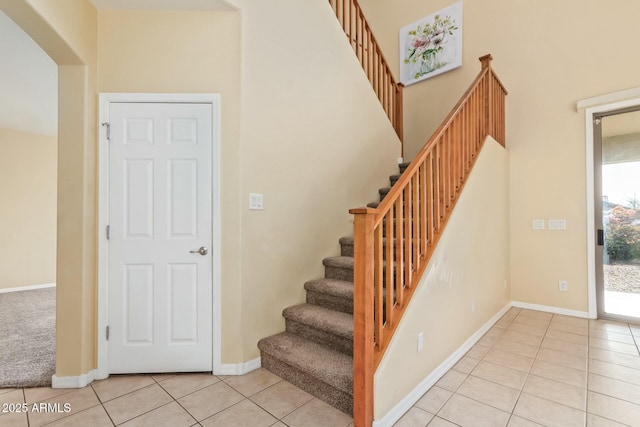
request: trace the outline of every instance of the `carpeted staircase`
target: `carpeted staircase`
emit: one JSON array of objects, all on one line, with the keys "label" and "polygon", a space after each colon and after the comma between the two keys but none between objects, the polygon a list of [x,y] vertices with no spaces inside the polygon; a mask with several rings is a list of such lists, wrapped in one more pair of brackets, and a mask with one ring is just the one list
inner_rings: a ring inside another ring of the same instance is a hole
[{"label": "carpeted staircase", "polygon": [[[325,278],[310,281],[304,284],[306,292],[306,303],[286,308],[283,312],[287,331],[260,340],[258,346],[261,352],[262,366],[320,399],[349,414],[353,411],[353,260],[353,237],[342,237],[339,241],[341,248],[341,255],[324,259]],[[381,201],[391,188],[387,187],[379,190]],[[391,175],[390,180],[391,186],[396,183],[400,175]],[[400,173],[404,172],[409,163],[399,164]],[[368,207],[377,207],[380,202],[372,202]]]}]

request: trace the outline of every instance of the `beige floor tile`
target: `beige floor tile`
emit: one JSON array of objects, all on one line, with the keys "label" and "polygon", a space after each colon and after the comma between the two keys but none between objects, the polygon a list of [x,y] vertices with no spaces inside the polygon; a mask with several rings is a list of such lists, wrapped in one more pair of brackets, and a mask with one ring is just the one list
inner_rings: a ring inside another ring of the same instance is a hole
[{"label": "beige floor tile", "polygon": [[539,327],[518,323],[513,323],[507,328],[506,332],[513,331],[531,335],[541,337],[545,335],[547,328],[545,327]]},{"label": "beige floor tile", "polygon": [[263,368],[261,368],[244,375],[231,377],[224,380],[227,384],[243,395],[248,397],[282,380],[281,378]]},{"label": "beige floor tile", "polygon": [[283,380],[252,396],[251,400],[257,404],[277,418],[280,419],[292,412],[310,400],[314,397],[288,382]]},{"label": "beige floor tile", "polygon": [[589,357],[592,359],[599,360],[636,369],[640,370],[640,357],[597,348],[590,348]]},{"label": "beige floor tile", "polygon": [[578,344],[588,346],[588,336],[584,335],[576,334],[559,330],[549,329],[544,337],[573,344]]},{"label": "beige floor tile", "polygon": [[458,427],[457,425],[450,422],[439,417],[434,417],[431,422],[426,426],[431,427]]},{"label": "beige floor tile", "polygon": [[177,374],[155,374],[150,376],[157,382],[163,381],[172,377],[176,375]]},{"label": "beige floor tile", "polygon": [[430,389],[416,402],[415,406],[431,413],[436,414],[453,394],[452,392],[441,388],[436,386],[435,386]]},{"label": "beige floor tile", "polygon": [[12,412],[10,413],[0,414],[0,426],[5,427],[28,427],[28,423],[27,414],[23,412]]},{"label": "beige floor tile", "polygon": [[48,399],[73,391],[75,389],[54,389],[50,387],[39,387],[35,388],[24,388],[25,400],[28,403],[41,402]]},{"label": "beige floor tile", "polygon": [[153,410],[170,402],[174,399],[154,382],[152,385],[132,392],[109,401],[103,404],[109,415],[116,424],[120,424]]},{"label": "beige floor tile", "polygon": [[508,316],[514,316],[514,317],[522,311],[522,309],[518,307],[511,307],[505,314],[503,317]]},{"label": "beige floor tile", "polygon": [[556,314],[554,314],[551,323],[562,324],[567,324],[575,326],[588,326],[588,319]]},{"label": "beige floor tile", "polygon": [[577,387],[541,377],[533,375],[529,375],[523,389],[523,393],[527,393],[556,403],[574,408],[582,411],[586,410],[586,388]]},{"label": "beige floor tile", "polygon": [[640,337],[640,325],[632,325],[634,324],[630,325],[631,333],[632,331],[633,336],[638,337]]},{"label": "beige floor tile", "polygon": [[490,349],[490,347],[477,344],[476,344],[464,355],[479,360],[483,358]]},{"label": "beige floor tile", "polygon": [[195,424],[196,420],[183,408],[177,403],[177,402],[174,401],[141,415],[126,422],[121,426],[125,427],[189,427]]},{"label": "beige floor tile", "polygon": [[537,359],[534,363],[530,372],[530,374],[557,381],[567,384],[582,388],[586,387],[587,375],[586,371],[568,368],[564,366]]},{"label": "beige floor tile", "polygon": [[469,376],[455,393],[483,403],[493,407],[510,413],[513,409],[520,393],[520,391],[473,376]]},{"label": "beige floor tile", "polygon": [[487,337],[494,337],[498,338],[504,333],[505,329],[506,328],[502,328],[496,327],[495,326],[491,328],[482,336]]},{"label": "beige floor tile", "polygon": [[591,337],[589,344],[590,347],[602,349],[635,356],[640,356],[637,348],[635,344],[628,344],[602,339]]},{"label": "beige floor tile", "polygon": [[549,320],[538,319],[531,317],[521,316],[517,316],[510,325],[520,324],[547,329],[550,323]]},{"label": "beige floor tile", "polygon": [[223,382],[217,383],[178,399],[178,403],[182,405],[196,420],[200,421],[213,415],[239,402],[245,398],[242,395]]},{"label": "beige floor tile", "polygon": [[462,383],[468,375],[454,370],[449,370],[436,384],[437,387],[443,388],[450,391],[455,392]]},{"label": "beige floor tile", "polygon": [[508,427],[539,427],[542,425],[523,418],[515,415],[512,415],[507,426]]},{"label": "beige floor tile", "polygon": [[629,335],[631,335],[631,331],[629,325],[625,323],[616,322],[600,320],[589,320],[589,326],[590,330],[602,330]]},{"label": "beige floor tile", "polygon": [[418,408],[413,407],[404,414],[400,420],[394,424],[394,427],[424,427],[433,419],[434,415],[428,412]]},{"label": "beige floor tile", "polygon": [[587,421],[586,426],[589,427],[629,427],[625,425],[618,423],[614,421],[603,418],[593,414],[587,413]]},{"label": "beige floor tile", "polygon": [[542,320],[546,320],[548,321],[552,319],[553,315],[552,313],[543,312],[535,310],[525,309],[521,309],[520,313],[519,313],[518,317],[527,317]]},{"label": "beige floor tile", "polygon": [[342,427],[346,426],[352,422],[352,418],[346,414],[315,398],[310,401],[298,409],[281,420],[288,426],[293,427]]},{"label": "beige floor tile", "polygon": [[478,364],[478,366],[472,371],[471,375],[490,381],[509,387],[516,389],[521,390],[525,382],[527,374],[524,372],[487,362],[483,361]]},{"label": "beige floor tile", "polygon": [[17,388],[0,388],[0,395],[5,393],[12,392],[18,390]]},{"label": "beige floor tile", "polygon": [[102,427],[112,427],[113,425],[108,415],[101,404],[61,419],[50,424],[47,424],[47,427],[77,427],[81,426]]},{"label": "beige floor tile", "polygon": [[457,394],[454,394],[439,412],[438,416],[463,427],[485,427],[506,426],[509,418],[510,414],[506,412]]},{"label": "beige floor tile", "polygon": [[204,420],[200,424],[204,427],[243,427],[247,426],[256,427],[268,427],[279,421],[261,408],[249,400],[244,400],[239,403],[224,410],[215,415]]},{"label": "beige floor tile", "polygon": [[610,378],[628,382],[636,385],[640,385],[640,370],[635,369],[619,365],[593,359],[590,359],[589,366],[589,372],[592,373]]},{"label": "beige floor tile", "polygon": [[529,371],[534,361],[533,358],[521,356],[520,355],[500,350],[493,348],[485,356],[483,360],[492,363],[525,372]]},{"label": "beige floor tile", "polygon": [[632,403],[590,391],[588,394],[588,411],[593,414],[628,425],[636,427],[640,426],[640,405],[636,405]]},{"label": "beige floor tile", "polygon": [[468,374],[476,367],[480,360],[472,358],[468,356],[465,356],[456,363],[452,369],[456,370],[463,373]]},{"label": "beige floor tile", "polygon": [[525,333],[520,332],[507,329],[501,337],[502,340],[507,340],[509,341],[522,343],[535,346],[540,346],[543,339],[543,336],[536,335],[532,335]]},{"label": "beige floor tile", "polygon": [[195,374],[179,374],[159,382],[159,385],[175,399],[177,399],[191,393],[221,381],[219,378],[209,373],[197,373]]},{"label": "beige floor tile", "polygon": [[494,325],[494,327],[503,328],[507,328],[511,323],[515,317],[516,316],[503,316],[502,318],[497,321]]},{"label": "beige floor tile", "polygon": [[484,335],[477,343],[477,345],[488,347],[492,347],[498,340],[500,336],[490,336]]},{"label": "beige floor tile", "polygon": [[588,383],[588,389],[601,394],[617,398],[631,402],[640,406],[640,386],[623,381],[618,380],[593,374],[589,374]]},{"label": "beige floor tile", "polygon": [[508,339],[501,338],[494,346],[493,348],[496,349],[516,354],[525,357],[534,358],[538,352],[539,346],[519,342]]},{"label": "beige floor tile", "polygon": [[[55,421],[62,418],[70,416],[100,404],[99,400],[91,387],[88,386],[80,389],[75,389],[71,392],[56,396],[40,403],[56,404],[60,410],[49,412],[34,412],[32,411],[28,413],[29,423],[31,427],[38,427]],[[64,412],[64,404],[68,404],[71,410],[70,412]]]},{"label": "beige floor tile", "polygon": [[[274,423],[272,427],[288,427],[285,424],[280,421],[278,421],[275,425]],[[353,425],[351,424],[346,427],[353,427]]]},{"label": "beige floor tile", "polygon": [[124,395],[130,392],[141,389],[150,385],[155,384],[154,380],[150,376],[144,375],[113,375],[107,379],[98,381],[96,381],[91,385],[100,399],[103,403]]},{"label": "beige floor tile", "polygon": [[565,366],[573,369],[577,369],[586,371],[587,367],[587,355],[577,355],[563,352],[547,348],[541,348],[537,355],[537,359]]},{"label": "beige floor tile", "polygon": [[541,345],[541,347],[572,354],[576,355],[585,356],[588,350],[588,346],[587,345],[571,343],[566,342],[547,337],[546,336]]},{"label": "beige floor tile", "polygon": [[586,412],[582,411],[537,397],[526,393],[522,393],[514,410],[514,414],[535,422],[551,427],[585,427]]},{"label": "beige floor tile", "polygon": [[1,404],[2,405],[12,403],[16,404],[25,402],[25,397],[22,389],[13,389],[12,391],[0,394],[0,408],[2,408]]},{"label": "beige floor tile", "polygon": [[605,330],[597,329],[591,329],[589,335],[590,337],[595,338],[603,339],[627,344],[636,344],[632,335],[628,334],[613,332]]},{"label": "beige floor tile", "polygon": [[588,331],[589,329],[587,325],[579,326],[563,323],[553,323],[548,330],[552,330],[570,333],[584,336],[588,336]]}]

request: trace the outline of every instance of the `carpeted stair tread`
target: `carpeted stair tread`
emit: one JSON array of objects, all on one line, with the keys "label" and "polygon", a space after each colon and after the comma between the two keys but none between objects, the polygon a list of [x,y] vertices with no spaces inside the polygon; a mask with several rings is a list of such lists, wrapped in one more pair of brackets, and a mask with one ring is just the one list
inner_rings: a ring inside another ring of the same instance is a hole
[{"label": "carpeted stair tread", "polygon": [[289,307],[283,310],[283,317],[314,328],[325,331],[338,336],[352,340],[353,338],[353,315],[318,306],[305,303]]},{"label": "carpeted stair tread", "polygon": [[353,269],[354,263],[354,257],[337,256],[335,257],[330,257],[323,259],[323,265],[326,267],[331,267],[347,269]]},{"label": "carpeted stair tread", "polygon": [[387,194],[388,194],[391,189],[391,187],[383,187],[378,190],[380,197],[380,198],[382,201]]},{"label": "carpeted stair tread", "polygon": [[398,166],[401,173],[403,173],[407,168],[410,164],[412,162],[403,162],[405,163],[400,163]]},{"label": "carpeted stair tread", "polygon": [[353,237],[343,237],[339,239],[339,243],[341,248],[341,256],[349,256],[353,257],[354,255],[354,241]]},{"label": "carpeted stair tread", "polygon": [[325,383],[350,395],[353,393],[353,362],[352,357],[338,351],[332,350],[322,345],[307,340],[303,338],[289,333],[285,332],[258,341],[258,346],[261,351],[299,370],[309,374]]},{"label": "carpeted stair tread", "polygon": [[391,186],[395,185],[396,182],[400,179],[401,175],[402,174],[393,174],[395,175],[391,175],[389,178]]},{"label": "carpeted stair tread", "polygon": [[367,207],[372,208],[377,208],[380,204],[380,202],[371,202],[367,204]]},{"label": "carpeted stair tread", "polygon": [[322,293],[342,298],[353,300],[353,283],[351,282],[340,280],[324,278],[306,282],[304,285],[305,290],[315,292]]}]

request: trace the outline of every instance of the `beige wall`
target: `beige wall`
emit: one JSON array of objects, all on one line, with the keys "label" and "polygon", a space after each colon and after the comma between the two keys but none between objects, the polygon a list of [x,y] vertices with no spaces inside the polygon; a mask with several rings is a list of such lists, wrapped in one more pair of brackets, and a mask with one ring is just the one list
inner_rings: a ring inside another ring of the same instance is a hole
[{"label": "beige wall", "polygon": [[[495,59],[493,65],[510,93],[507,99],[507,147],[511,154],[511,247],[513,300],[583,311],[587,311],[586,187],[584,113],[575,109],[576,101],[598,95],[640,86],[640,78],[637,72],[640,60],[618,41],[637,40],[640,36],[636,18],[640,13],[640,3],[621,0],[606,2],[571,0],[559,2],[534,2],[503,0],[465,0],[463,5],[464,35],[463,68],[406,88],[405,105],[407,152],[412,155],[436,127],[479,70],[478,56],[491,52]],[[394,66],[398,66],[398,29],[446,6],[453,1],[438,0],[431,2],[408,0],[385,2],[377,0],[360,0],[387,57]],[[531,220],[535,218],[563,218],[567,220],[567,231],[531,231]],[[598,36],[602,27],[614,27],[615,38]],[[569,292],[558,292],[558,279],[568,280]]]},{"label": "beige wall", "polygon": [[240,147],[239,136],[240,116],[240,14],[236,12],[178,11],[132,11],[101,10],[98,19],[99,92],[219,93],[221,97],[221,130],[222,224],[222,300],[223,329],[222,362],[227,363],[244,361],[241,346],[242,332],[240,318],[241,308],[240,267]]},{"label": "beige wall", "polygon": [[95,154],[96,134],[96,40],[97,12],[89,0],[0,0],[0,8],[37,42],[58,65],[59,90],[58,117],[58,207],[57,230],[58,235],[57,256],[57,323],[56,346],[56,375],[60,377],[81,375],[95,368],[96,358],[95,330],[96,326],[96,158]]},{"label": "beige wall", "polygon": [[[375,419],[381,419],[415,387],[510,301],[510,290],[505,285],[509,272],[509,153],[492,139],[488,137],[430,262],[391,343],[378,368],[374,378],[375,398],[374,407]],[[424,351],[417,353],[417,337],[420,332],[424,333]],[[471,311],[474,297],[477,304],[476,312]]]},{"label": "beige wall", "polygon": [[56,279],[56,207],[57,137],[0,128],[0,197],[0,258],[0,289],[54,283]]},{"label": "beige wall", "polygon": [[[242,314],[243,346],[246,361],[259,355],[256,344],[259,339],[285,329],[281,311],[287,306],[304,301],[303,282],[324,276],[322,258],[339,254],[338,237],[353,234],[352,216],[347,213],[349,208],[363,206],[377,197],[377,189],[388,184],[388,175],[397,171],[396,160],[400,152],[400,144],[326,0],[247,0],[238,2],[243,15],[241,164],[242,184],[241,198],[242,218]],[[264,193],[264,211],[248,211],[247,206],[249,192]]]}]

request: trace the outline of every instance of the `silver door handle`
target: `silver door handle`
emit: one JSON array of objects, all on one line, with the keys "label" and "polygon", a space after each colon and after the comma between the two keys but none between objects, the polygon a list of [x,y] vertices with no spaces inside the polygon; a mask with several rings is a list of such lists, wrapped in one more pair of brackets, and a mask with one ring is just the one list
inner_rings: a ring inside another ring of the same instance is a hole
[{"label": "silver door handle", "polygon": [[198,253],[203,256],[208,254],[208,248],[204,246],[203,246],[198,249],[199,250],[193,250],[189,252],[192,253]]}]

